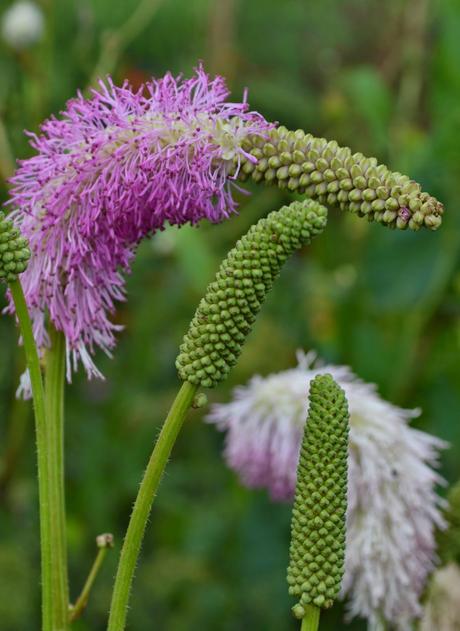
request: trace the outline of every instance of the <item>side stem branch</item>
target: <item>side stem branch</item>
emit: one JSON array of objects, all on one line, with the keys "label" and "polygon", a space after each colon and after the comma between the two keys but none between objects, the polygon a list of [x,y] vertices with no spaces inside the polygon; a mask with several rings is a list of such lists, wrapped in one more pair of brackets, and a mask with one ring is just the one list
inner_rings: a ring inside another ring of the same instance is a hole
[{"label": "side stem branch", "polygon": [[113,547],[113,535],[106,533],[108,534],[99,535],[96,540],[98,548],[98,552],[81,592],[74,605],[71,605],[69,609],[69,620],[72,622],[80,617],[87,605],[92,587],[103,563],[108,551]]}]

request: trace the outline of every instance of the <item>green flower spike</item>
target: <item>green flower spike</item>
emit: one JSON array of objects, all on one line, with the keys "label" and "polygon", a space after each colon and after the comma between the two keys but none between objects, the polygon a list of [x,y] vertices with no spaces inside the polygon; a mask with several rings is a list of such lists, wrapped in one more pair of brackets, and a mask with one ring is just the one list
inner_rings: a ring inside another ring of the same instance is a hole
[{"label": "green flower spike", "polygon": [[176,364],[180,377],[185,381],[205,387],[212,387],[224,379],[237,360],[244,342],[267,294],[285,262],[293,252],[300,248],[323,230],[327,220],[327,211],[323,206],[311,200],[295,202],[272,213],[254,225],[229,253],[221,265],[214,282],[209,285],[204,298],[200,303],[187,333],[184,338]]},{"label": "green flower spike", "polygon": [[25,271],[30,254],[27,240],[21,236],[19,230],[15,227],[11,221],[7,220],[4,213],[0,210],[0,280],[7,282],[12,282],[17,279],[17,275]]},{"label": "green flower spike", "polygon": [[302,444],[297,474],[297,481],[291,526],[290,561],[287,573],[290,594],[297,597],[299,601],[292,609],[297,618],[319,619],[319,608],[330,608],[339,592],[344,570],[347,497],[347,470],[349,419],[347,400],[343,391],[329,374],[317,376],[310,384],[310,406]]},{"label": "green flower spike", "polygon": [[423,226],[435,230],[441,225],[443,210],[443,205],[433,197],[422,191],[419,184],[398,172],[392,172],[384,165],[379,165],[375,158],[367,158],[360,153],[353,154],[349,147],[340,147],[337,142],[315,137],[300,130],[293,132],[281,126],[271,130],[269,139],[264,139],[259,136],[249,135],[244,142],[242,147],[259,161],[255,164],[248,160],[243,160],[237,176],[243,180],[251,177],[255,182],[264,181],[305,195],[329,206],[336,206],[393,228],[417,230]]}]

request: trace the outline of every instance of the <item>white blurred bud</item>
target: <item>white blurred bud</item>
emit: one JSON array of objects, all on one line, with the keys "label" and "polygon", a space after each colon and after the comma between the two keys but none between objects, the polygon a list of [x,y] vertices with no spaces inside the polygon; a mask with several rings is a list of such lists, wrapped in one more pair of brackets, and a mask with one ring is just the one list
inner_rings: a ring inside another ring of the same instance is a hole
[{"label": "white blurred bud", "polygon": [[3,14],[1,24],[1,33],[4,40],[8,45],[17,50],[25,48],[39,41],[43,35],[44,27],[44,17],[41,9],[34,3],[27,0],[20,0],[9,7]]},{"label": "white blurred bud", "polygon": [[459,631],[460,627],[460,567],[454,563],[450,563],[434,573],[428,593],[424,613],[420,625],[420,631]]}]

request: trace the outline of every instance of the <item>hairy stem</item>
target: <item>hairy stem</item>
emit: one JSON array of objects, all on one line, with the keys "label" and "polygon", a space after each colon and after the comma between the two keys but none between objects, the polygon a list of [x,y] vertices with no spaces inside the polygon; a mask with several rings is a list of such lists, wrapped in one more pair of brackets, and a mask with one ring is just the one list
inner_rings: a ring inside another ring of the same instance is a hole
[{"label": "hairy stem", "polygon": [[53,605],[52,609],[53,625],[53,631],[65,631],[68,627],[68,609],[69,603],[67,565],[66,521],[65,509],[63,440],[64,436],[64,390],[65,368],[65,339],[62,333],[50,326],[50,335],[51,345],[46,355],[45,384],[45,397],[47,421],[47,451],[49,483],[49,510],[50,534],[52,542],[52,565],[51,572]]},{"label": "hairy stem", "polygon": [[123,631],[125,628],[128,604],[133,577],[139,554],[144,533],[155,495],[168,459],[184,420],[187,412],[193,401],[197,386],[184,382],[177,395],[167,416],[148,463],[134,506],[121,552],[112,598],[108,627],[108,631]]},{"label": "hairy stem", "polygon": [[317,606],[310,605],[305,606],[306,613],[302,621],[301,627],[301,631],[315,631],[319,628],[320,610]]},{"label": "hairy stem", "polygon": [[40,527],[41,553],[42,616],[43,631],[52,631],[52,619],[53,597],[51,589],[52,543],[49,525],[49,513],[50,505],[48,485],[48,462],[46,450],[47,440],[45,397],[39,359],[26,302],[20,282],[17,280],[9,284],[21,332],[30,379],[33,398],[36,434],[38,472]]}]

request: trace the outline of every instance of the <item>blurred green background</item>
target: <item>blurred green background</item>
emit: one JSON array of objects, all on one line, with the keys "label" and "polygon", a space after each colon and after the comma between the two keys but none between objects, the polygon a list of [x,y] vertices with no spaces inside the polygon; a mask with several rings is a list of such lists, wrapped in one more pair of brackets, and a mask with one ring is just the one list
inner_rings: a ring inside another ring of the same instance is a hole
[{"label": "blurred green background", "polygon": [[[445,222],[439,233],[398,233],[334,212],[325,235],[291,262],[266,303],[241,358],[227,383],[209,394],[210,401],[227,401],[232,387],[257,372],[264,374],[293,366],[296,348],[316,349],[325,360],[349,364],[362,379],[376,382],[383,395],[398,405],[424,408],[419,426],[453,443],[442,459],[442,474],[451,482],[460,477],[460,258],[460,2],[456,0],[321,0],[148,0],[41,0],[45,32],[36,44],[20,49],[0,40],[0,196],[6,200],[10,157],[25,157],[31,153],[22,129],[37,130],[39,122],[101,73],[112,72],[117,82],[127,77],[135,84],[166,71],[190,73],[200,58],[209,72],[225,74],[236,100],[247,85],[251,107],[293,129],[299,127],[369,154],[416,179],[446,204]],[[107,381],[88,383],[81,374],[67,390],[66,476],[72,597],[76,597],[94,555],[94,538],[101,532],[112,531],[119,545],[149,452],[178,384],[174,364],[179,343],[203,291],[225,253],[253,222],[286,201],[284,192],[259,187],[252,196],[241,198],[241,214],[220,225],[168,230],[141,245],[128,285],[129,299],[117,312],[117,321],[125,326],[113,360],[97,357]],[[193,411],[177,443],[150,521],[132,598],[130,630],[287,631],[299,627],[291,617],[285,579],[289,534],[290,506],[271,503],[265,492],[246,491],[222,461],[223,436],[201,421],[205,411]],[[14,400],[14,393],[23,364],[13,320],[4,316],[0,321],[0,624],[2,631],[39,630],[39,562],[34,437],[29,404]],[[118,549],[107,560],[82,620],[75,624],[77,631],[104,630]],[[324,617],[322,629],[365,629],[362,620],[345,625],[340,604]],[[0,0],[0,19],[12,2]]]}]

